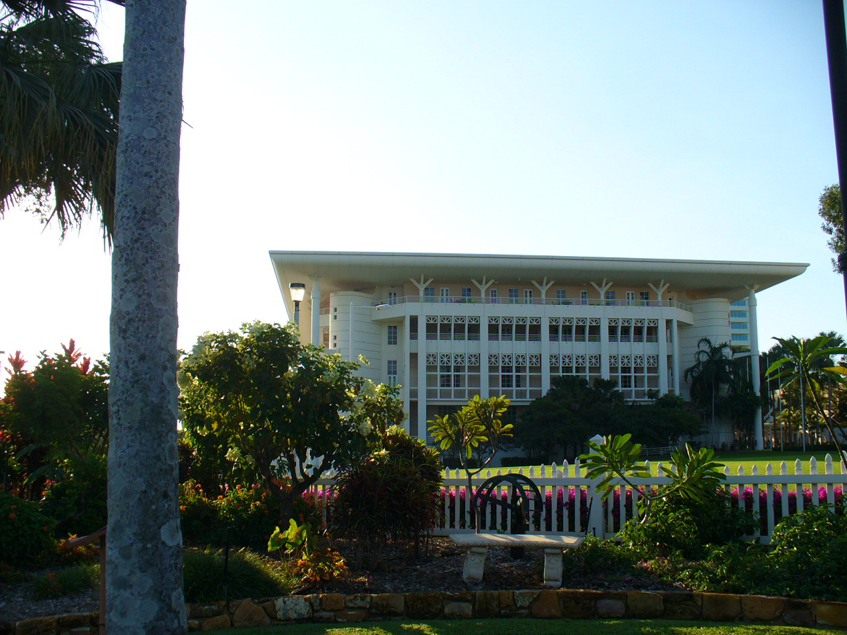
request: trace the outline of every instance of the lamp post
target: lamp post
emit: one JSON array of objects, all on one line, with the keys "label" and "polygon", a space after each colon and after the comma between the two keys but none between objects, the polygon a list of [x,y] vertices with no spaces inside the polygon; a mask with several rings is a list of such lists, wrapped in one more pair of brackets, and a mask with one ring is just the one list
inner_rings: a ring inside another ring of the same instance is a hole
[{"label": "lamp post", "polygon": [[299,327],[299,307],[300,303],[304,298],[306,289],[306,285],[303,283],[290,283],[289,288],[291,298],[294,304],[294,322]]}]

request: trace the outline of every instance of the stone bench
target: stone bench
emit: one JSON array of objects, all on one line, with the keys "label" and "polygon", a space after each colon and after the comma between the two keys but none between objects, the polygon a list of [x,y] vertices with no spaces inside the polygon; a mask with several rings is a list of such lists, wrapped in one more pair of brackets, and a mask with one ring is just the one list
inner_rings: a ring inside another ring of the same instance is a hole
[{"label": "stone bench", "polygon": [[475,583],[482,581],[485,561],[489,547],[522,547],[528,549],[544,549],[544,583],[546,587],[560,588],[562,583],[563,550],[577,547],[583,543],[585,537],[579,536],[535,534],[511,534],[476,533],[474,534],[452,534],[448,536],[457,545],[468,549],[463,571],[463,581]]}]

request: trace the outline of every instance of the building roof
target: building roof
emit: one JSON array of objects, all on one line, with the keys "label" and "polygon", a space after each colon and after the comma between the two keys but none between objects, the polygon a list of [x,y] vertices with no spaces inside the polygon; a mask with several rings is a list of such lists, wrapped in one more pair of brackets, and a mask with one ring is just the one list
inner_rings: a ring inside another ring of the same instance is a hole
[{"label": "building roof", "polygon": [[644,286],[648,284],[669,283],[668,294],[686,292],[686,299],[720,297],[735,300],[745,297],[749,286],[758,284],[758,292],[802,274],[809,265],[805,263],[790,263],[619,258],[600,258],[548,256],[367,252],[270,251],[270,256],[286,306],[291,310],[288,286],[290,282],[303,282],[311,290],[311,279],[319,277],[322,295],[341,290],[369,290],[376,286],[400,285],[410,279],[433,278],[433,283],[467,283],[471,278],[481,281],[484,275],[501,283],[530,283],[544,278],[562,285],[582,285],[593,281],[599,284],[604,278],[618,286]]}]

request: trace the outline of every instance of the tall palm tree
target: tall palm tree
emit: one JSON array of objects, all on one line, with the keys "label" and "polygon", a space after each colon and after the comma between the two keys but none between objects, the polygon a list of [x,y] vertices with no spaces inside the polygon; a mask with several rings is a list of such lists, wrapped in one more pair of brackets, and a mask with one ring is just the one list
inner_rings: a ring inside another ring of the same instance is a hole
[{"label": "tall palm tree", "polygon": [[711,429],[714,430],[716,411],[719,405],[718,396],[721,386],[731,387],[736,381],[736,368],[732,361],[732,348],[728,342],[714,346],[709,338],[703,338],[699,341],[694,357],[695,364],[685,370],[683,376],[685,381],[689,384],[692,401],[698,404],[704,412],[708,412],[711,417]]},{"label": "tall palm tree", "polygon": [[815,409],[826,426],[839,454],[840,459],[847,465],[847,454],[842,447],[839,437],[843,440],[847,438],[844,427],[836,422],[827,411],[823,404],[822,393],[822,384],[828,380],[847,387],[847,367],[833,365],[832,356],[847,354],[847,347],[831,345],[839,341],[828,334],[822,334],[812,339],[801,339],[794,337],[790,339],[773,338],[781,344],[787,354],[773,363],[767,371],[768,377],[782,379],[784,388],[797,384],[807,388],[812,398]]},{"label": "tall palm tree", "polygon": [[[0,164],[0,218],[8,206],[25,200],[47,221],[55,218],[64,232],[94,210],[99,209],[105,236],[110,238],[113,225],[115,186],[115,162],[122,63],[107,63],[94,37],[94,28],[86,18],[95,14],[100,0],[3,0],[0,6]],[[109,0],[122,6],[125,0]]]},{"label": "tall palm tree", "polygon": [[180,129],[182,118],[182,86],[186,0],[128,0],[126,6],[124,78],[121,100],[112,276],[109,490],[107,558],[107,632],[152,635],[182,634],[187,630],[182,585],[182,542],[179,517],[177,430],[177,305]]}]

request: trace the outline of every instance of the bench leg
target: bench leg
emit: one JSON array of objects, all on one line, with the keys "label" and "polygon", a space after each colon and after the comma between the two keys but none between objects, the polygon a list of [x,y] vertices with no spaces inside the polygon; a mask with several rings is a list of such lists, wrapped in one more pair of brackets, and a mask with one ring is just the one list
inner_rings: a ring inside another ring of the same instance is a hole
[{"label": "bench leg", "polygon": [[563,566],[563,551],[560,549],[545,549],[544,556],[545,563],[544,566],[544,583],[546,587],[560,588],[562,584]]},{"label": "bench leg", "polygon": [[487,554],[487,548],[483,547],[472,547],[468,549],[463,569],[463,581],[473,583],[481,582],[483,577],[484,565]]}]

